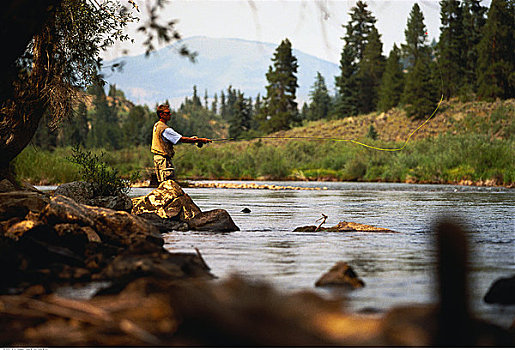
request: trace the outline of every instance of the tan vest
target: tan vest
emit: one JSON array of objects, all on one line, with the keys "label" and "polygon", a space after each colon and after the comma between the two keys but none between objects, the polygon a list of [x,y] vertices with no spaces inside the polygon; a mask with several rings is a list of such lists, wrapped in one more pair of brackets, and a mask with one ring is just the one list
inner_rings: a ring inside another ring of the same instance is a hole
[{"label": "tan vest", "polygon": [[164,130],[169,127],[163,122],[159,121],[154,124],[153,131],[151,150],[152,153],[167,157],[173,157],[175,152],[174,153],[173,144],[170,142],[166,141],[162,138],[162,134]]}]

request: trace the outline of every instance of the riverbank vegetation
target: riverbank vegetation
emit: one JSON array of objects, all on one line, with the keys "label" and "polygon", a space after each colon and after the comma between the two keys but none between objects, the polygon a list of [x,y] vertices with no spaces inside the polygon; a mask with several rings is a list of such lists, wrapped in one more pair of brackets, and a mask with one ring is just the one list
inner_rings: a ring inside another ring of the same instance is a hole
[{"label": "riverbank vegetation", "polygon": [[[460,103],[456,101],[445,102],[434,118],[414,135],[402,151],[392,152],[380,151],[346,142],[311,140],[291,140],[286,138],[296,136],[331,137],[357,140],[372,146],[387,148],[401,148],[409,134],[420,124],[408,118],[402,110],[393,110],[388,113],[376,113],[340,120],[307,122],[304,126],[272,134],[287,139],[255,139],[248,141],[216,142],[200,149],[187,144],[176,146],[177,153],[174,161],[180,179],[298,180],[358,181],[412,182],[417,183],[454,183],[513,186],[515,182],[515,124],[515,99],[492,103],[478,102]],[[52,151],[29,147],[14,161],[15,169],[20,178],[35,184],[52,184],[66,182],[78,179],[78,169],[65,159],[71,154],[71,148],[59,147]],[[147,144],[108,151],[104,156],[105,162],[126,177],[139,170],[143,180],[147,180],[152,172],[152,157]],[[369,135],[370,125],[374,127],[375,137]],[[92,151],[100,154],[101,148]]]}]

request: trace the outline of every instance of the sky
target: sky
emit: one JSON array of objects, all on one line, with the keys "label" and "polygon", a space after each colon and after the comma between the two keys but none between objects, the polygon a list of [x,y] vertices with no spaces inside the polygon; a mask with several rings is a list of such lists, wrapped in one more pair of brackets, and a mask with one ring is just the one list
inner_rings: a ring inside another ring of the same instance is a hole
[{"label": "sky", "polygon": [[[184,38],[195,36],[205,36],[213,38],[236,38],[278,44],[287,37],[292,44],[293,48],[334,63],[338,63],[344,43],[341,38],[345,35],[345,29],[341,26],[348,23],[350,18],[349,13],[357,1],[351,0],[187,0],[171,0],[159,14],[162,24],[174,19],[178,20],[176,27]],[[439,37],[440,17],[440,7],[437,0],[366,0],[368,8],[377,19],[376,25],[383,43],[383,53],[387,56],[395,42],[398,46],[406,40],[404,34],[409,14],[416,1],[423,13],[428,34],[429,42]],[[127,32],[134,38],[135,43],[118,43],[101,55],[106,61],[128,54],[132,56],[144,53],[143,38],[136,30],[145,20],[148,6],[154,4],[155,0],[134,0],[138,5],[142,19],[140,23],[129,25]]]}]

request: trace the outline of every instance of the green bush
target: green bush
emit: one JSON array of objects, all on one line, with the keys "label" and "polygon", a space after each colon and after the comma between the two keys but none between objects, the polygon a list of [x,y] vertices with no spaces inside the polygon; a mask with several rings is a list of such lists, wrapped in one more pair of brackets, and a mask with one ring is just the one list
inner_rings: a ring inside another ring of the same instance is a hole
[{"label": "green bush", "polygon": [[120,193],[128,194],[130,190],[131,181],[137,178],[137,172],[131,180],[124,179],[120,177],[117,169],[111,169],[103,159],[104,153],[97,155],[89,151],[82,151],[78,145],[71,150],[72,152],[71,156],[66,159],[79,166],[79,173],[82,179],[92,185],[94,196],[108,196],[117,195]]}]

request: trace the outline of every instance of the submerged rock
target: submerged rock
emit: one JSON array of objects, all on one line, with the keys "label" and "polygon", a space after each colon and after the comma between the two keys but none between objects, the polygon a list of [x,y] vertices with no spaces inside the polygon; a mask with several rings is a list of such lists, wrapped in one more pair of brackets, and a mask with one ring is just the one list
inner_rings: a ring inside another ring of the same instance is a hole
[{"label": "submerged rock", "polygon": [[107,208],[115,210],[120,210],[130,212],[132,208],[132,201],[126,194],[120,193],[115,196],[95,196],[93,184],[83,181],[74,181],[76,182],[66,183],[61,185],[54,191],[54,195],[62,195],[71,198],[77,202],[83,204]]},{"label": "submerged rock", "polygon": [[362,224],[351,222],[340,221],[337,225],[328,228],[319,226],[312,225],[299,227],[294,230],[294,232],[315,232],[319,231],[336,232],[383,232],[394,233],[395,231],[389,229]]},{"label": "submerged rock", "polygon": [[515,304],[515,275],[508,278],[501,278],[493,282],[484,298],[484,302],[492,304],[513,305]]},{"label": "submerged rock", "polygon": [[[177,230],[184,231],[190,229],[190,230],[220,232],[230,232],[239,230],[226,210],[219,209],[203,212],[174,180],[168,180],[161,183],[159,187],[145,196],[139,197],[133,199],[133,214],[144,217],[157,226],[163,232],[175,230],[173,222],[182,223],[182,225],[177,224]],[[157,219],[156,216],[162,218],[162,220]],[[187,225],[186,229],[183,224]]]},{"label": "submerged rock", "polygon": [[365,284],[357,275],[350,265],[341,261],[336,263],[333,267],[320,278],[316,281],[315,286],[318,287],[335,286],[352,288],[353,289],[361,288],[365,286]]}]

